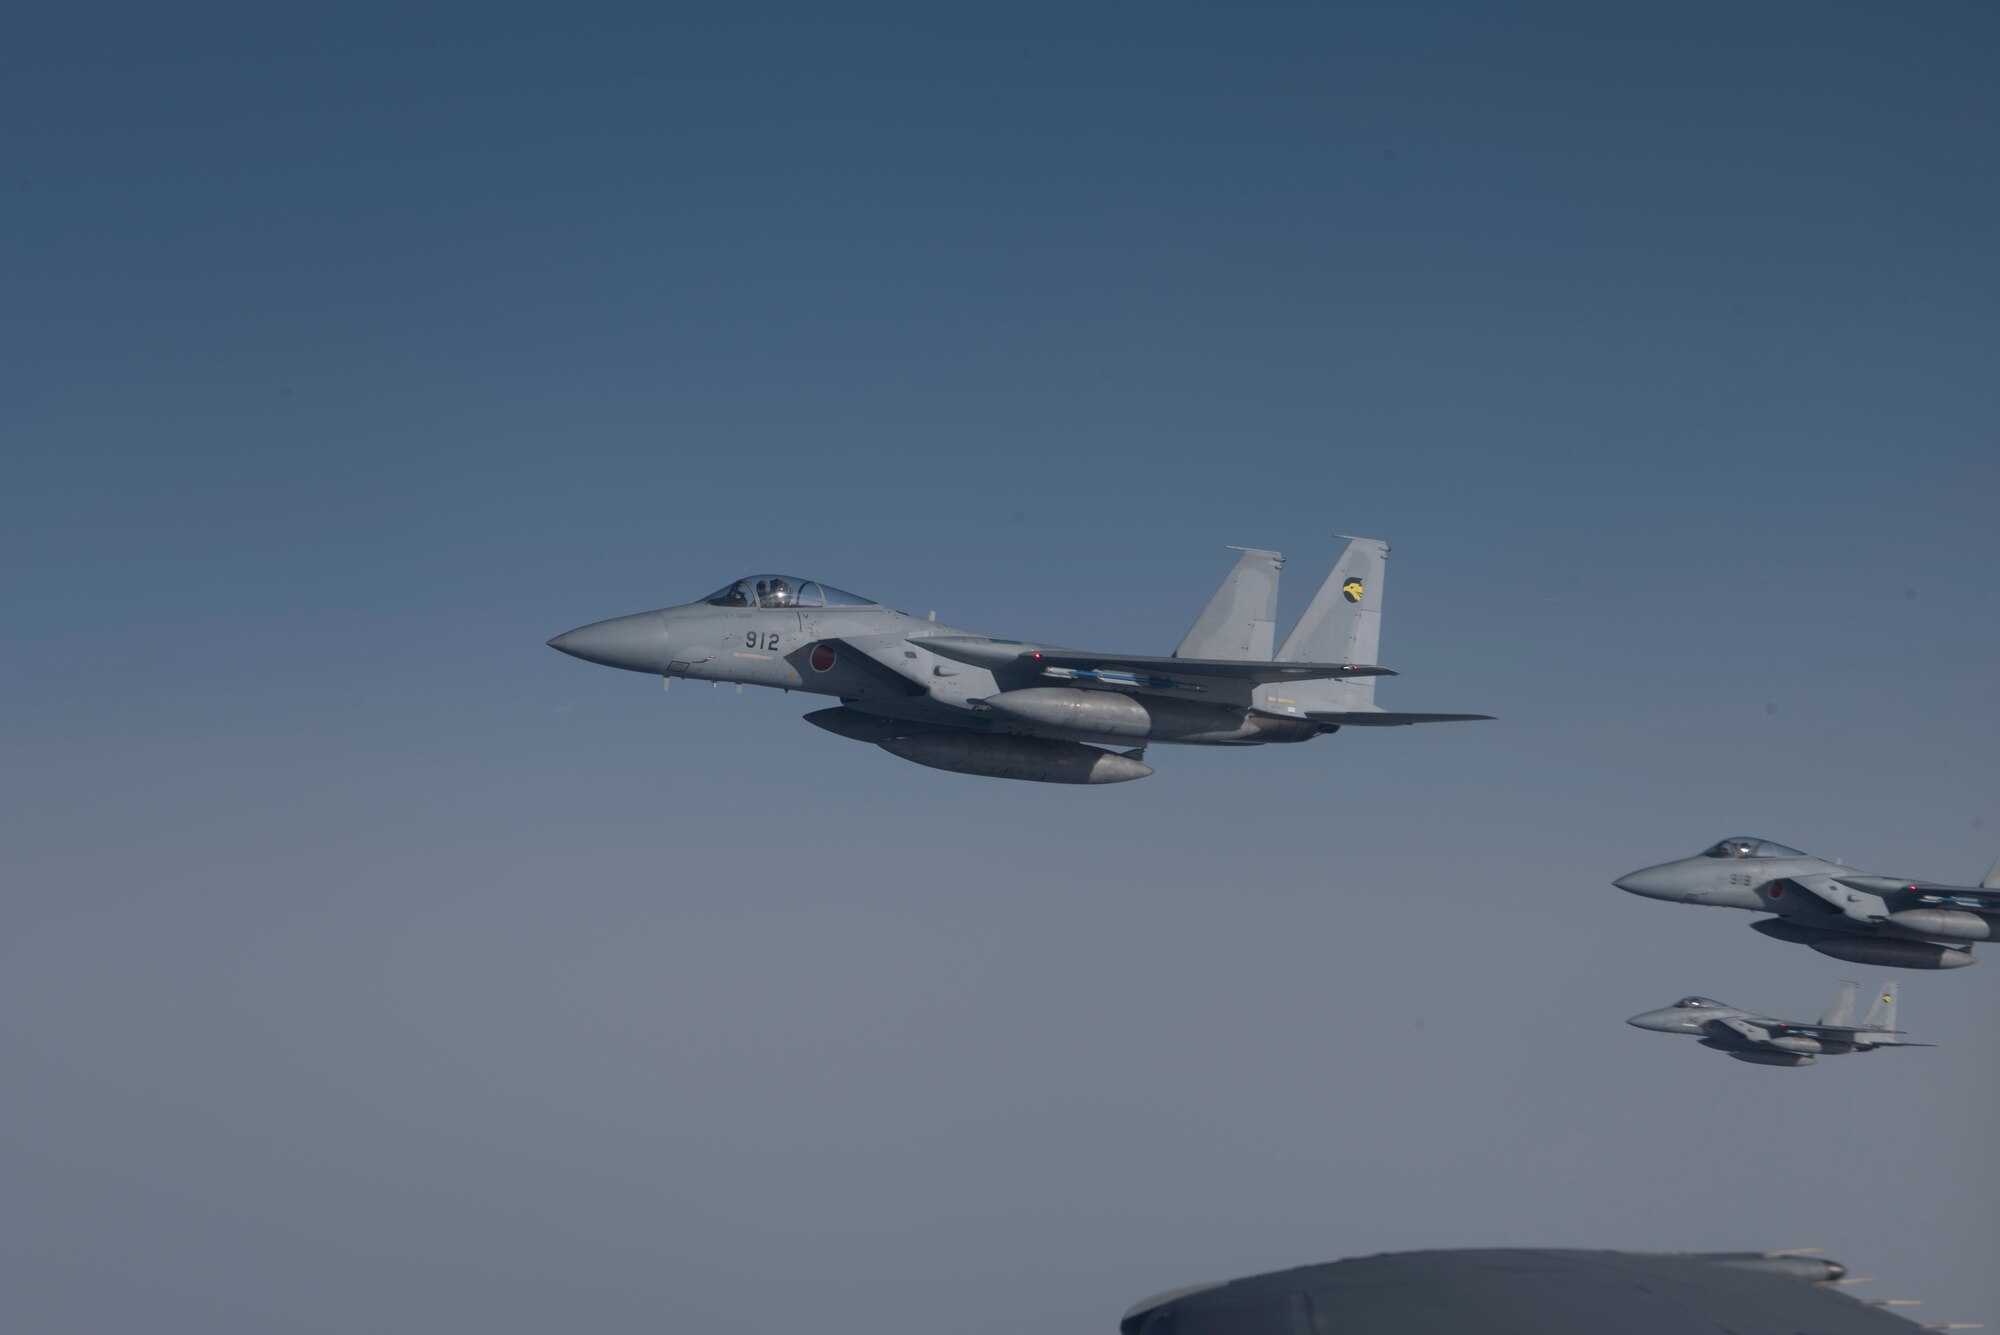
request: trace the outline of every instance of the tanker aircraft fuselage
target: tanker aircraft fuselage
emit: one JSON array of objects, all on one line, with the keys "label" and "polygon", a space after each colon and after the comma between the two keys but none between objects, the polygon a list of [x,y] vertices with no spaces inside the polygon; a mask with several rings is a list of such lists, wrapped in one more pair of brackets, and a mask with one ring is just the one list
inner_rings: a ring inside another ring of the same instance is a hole
[{"label": "tanker aircraft fuselage", "polygon": [[1373,705],[1373,679],[1393,673],[1373,664],[1385,544],[1357,538],[1281,650],[1273,651],[1277,576],[1283,560],[1274,552],[1246,550],[1174,656],[1093,653],[980,635],[901,612],[820,582],[786,575],[747,576],[696,602],[592,623],[551,639],[550,646],[585,661],[655,676],[769,687],[835,697],[839,705],[807,715],[808,721],[840,736],[873,743],[906,760],[959,772],[1050,782],[1108,784],[1149,775],[1139,755],[1148,744],[1243,745],[1304,741],[1351,725],[1384,726],[1485,716],[1392,714]]}]

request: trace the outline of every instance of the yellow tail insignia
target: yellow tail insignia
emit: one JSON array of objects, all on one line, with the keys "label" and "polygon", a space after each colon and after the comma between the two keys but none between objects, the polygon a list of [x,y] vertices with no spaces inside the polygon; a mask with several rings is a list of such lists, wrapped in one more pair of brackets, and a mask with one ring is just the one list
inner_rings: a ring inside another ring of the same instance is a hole
[{"label": "yellow tail insignia", "polygon": [[1349,603],[1359,603],[1364,597],[1364,586],[1362,580],[1358,578],[1349,578],[1342,586],[1342,594]]}]

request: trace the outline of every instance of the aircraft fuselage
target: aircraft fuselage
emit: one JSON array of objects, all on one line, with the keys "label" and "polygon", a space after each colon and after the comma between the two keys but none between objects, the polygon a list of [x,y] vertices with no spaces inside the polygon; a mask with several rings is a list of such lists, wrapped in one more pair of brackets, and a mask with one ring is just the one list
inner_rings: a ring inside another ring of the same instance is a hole
[{"label": "aircraft fuselage", "polygon": [[1760,839],[1729,839],[1700,854],[1627,873],[1613,883],[1628,893],[1672,902],[1747,910],[1772,915],[1751,925],[1774,939],[1800,944],[1844,961],[1908,968],[1951,969],[1975,963],[1967,944],[2000,936],[2000,907],[1971,890],[1956,898],[1950,888],[1865,873]]},{"label": "aircraft fuselage", "polygon": [[1235,746],[1304,741],[1336,728],[1280,713],[1287,702],[1258,700],[1248,706],[1127,693],[1112,683],[1095,687],[1088,675],[1049,670],[997,671],[927,651],[924,639],[974,633],[879,606],[862,609],[718,607],[703,602],[615,618],[580,627],[550,641],[551,646],[588,662],[668,678],[759,686],[835,697],[852,710],[886,719],[1112,746],[1159,743]]}]

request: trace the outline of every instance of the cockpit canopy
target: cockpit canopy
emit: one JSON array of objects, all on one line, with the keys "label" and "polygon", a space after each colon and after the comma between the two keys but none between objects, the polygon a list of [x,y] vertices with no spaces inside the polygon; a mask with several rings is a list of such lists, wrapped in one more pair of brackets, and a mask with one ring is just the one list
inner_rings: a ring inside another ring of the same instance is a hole
[{"label": "cockpit canopy", "polygon": [[818,582],[785,575],[766,574],[747,577],[736,581],[702,600],[711,605],[734,608],[809,609],[877,606],[874,601]]},{"label": "cockpit canopy", "polygon": [[1798,850],[1766,840],[1743,837],[1731,837],[1704,851],[1701,856],[1713,858],[1778,858],[1807,856]]},{"label": "cockpit canopy", "polygon": [[1688,1008],[1703,1009],[1729,1009],[1721,1003],[1712,999],[1700,996],[1686,996],[1673,1003],[1673,1009],[1684,1009]]}]

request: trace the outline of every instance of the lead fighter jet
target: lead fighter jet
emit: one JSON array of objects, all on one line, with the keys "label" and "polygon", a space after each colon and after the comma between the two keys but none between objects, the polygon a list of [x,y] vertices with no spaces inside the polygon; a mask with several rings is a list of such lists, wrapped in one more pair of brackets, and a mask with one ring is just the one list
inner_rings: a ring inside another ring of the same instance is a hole
[{"label": "lead fighter jet", "polygon": [[1801,944],[1843,961],[1902,968],[1949,969],[1975,964],[1968,943],[2000,938],[2000,860],[1989,870],[1979,887],[1962,887],[1877,875],[1842,866],[1767,840],[1733,836],[1697,855],[1631,872],[1613,882],[1616,887],[1637,895],[1675,902],[1745,909],[1777,915],[1751,924],[1753,929],[1774,939]]},{"label": "lead fighter jet", "polygon": [[1485,719],[1486,715],[1390,713],[1374,704],[1374,679],[1394,673],[1375,664],[1387,543],[1355,537],[1283,645],[1273,652],[1280,554],[1247,548],[1172,657],[1101,653],[978,635],[921,619],[815,581],[780,575],[747,576],[694,603],[589,624],[551,639],[550,646],[585,661],[653,675],[773,687],[838,697],[841,704],[806,715],[808,721],[837,735],[872,743],[901,758],[942,770],[1042,782],[1100,784],[1140,779],[1154,772],[1140,760],[1148,744],[1243,745],[1304,741],[1348,727]]},{"label": "lead fighter jet", "polygon": [[1858,1027],[1851,1022],[1859,984],[1845,981],[1838,996],[1814,1025],[1767,1018],[1702,996],[1685,997],[1669,1007],[1630,1017],[1629,1025],[1658,1032],[1695,1035],[1703,1046],[1723,1051],[1734,1059],[1754,1064],[1795,1067],[1812,1064],[1818,1056],[1872,1051],[1884,1047],[1932,1045],[1909,1043],[1896,1028],[1897,984],[1886,982]]}]

